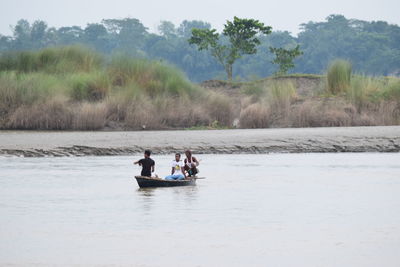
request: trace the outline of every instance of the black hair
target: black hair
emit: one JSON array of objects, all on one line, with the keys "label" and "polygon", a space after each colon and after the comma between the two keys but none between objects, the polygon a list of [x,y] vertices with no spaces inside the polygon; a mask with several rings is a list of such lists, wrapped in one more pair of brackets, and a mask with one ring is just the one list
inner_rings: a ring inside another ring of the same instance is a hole
[{"label": "black hair", "polygon": [[151,155],[151,151],[149,150],[145,150],[144,154],[147,154],[145,155],[150,156]]},{"label": "black hair", "polygon": [[179,153],[175,153],[175,157],[177,155],[181,156],[181,154]]}]

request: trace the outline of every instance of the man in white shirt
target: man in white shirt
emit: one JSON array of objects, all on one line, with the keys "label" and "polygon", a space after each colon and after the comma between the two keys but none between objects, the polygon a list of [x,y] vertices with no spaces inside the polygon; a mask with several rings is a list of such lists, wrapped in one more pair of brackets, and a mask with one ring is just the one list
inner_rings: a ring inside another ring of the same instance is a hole
[{"label": "man in white shirt", "polygon": [[172,167],[171,171],[171,175],[165,177],[165,180],[181,180],[186,179],[186,175],[184,169],[184,163],[180,160],[181,156],[180,153],[176,153],[175,155],[175,159],[176,160],[172,161],[171,167]]}]

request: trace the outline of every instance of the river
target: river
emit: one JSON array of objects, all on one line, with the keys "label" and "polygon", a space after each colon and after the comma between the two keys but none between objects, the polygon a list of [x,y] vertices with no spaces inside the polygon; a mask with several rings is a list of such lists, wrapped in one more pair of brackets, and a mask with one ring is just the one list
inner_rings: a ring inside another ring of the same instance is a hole
[{"label": "river", "polygon": [[[141,266],[398,266],[400,251],[400,153],[311,153],[310,154],[200,155],[200,175],[207,178],[199,181],[195,187],[139,189],[133,176],[141,171],[131,163],[141,156],[34,158],[0,157],[0,265],[25,266],[92,266],[96,265]],[[157,175],[163,176],[168,174],[173,155],[154,155]]]}]

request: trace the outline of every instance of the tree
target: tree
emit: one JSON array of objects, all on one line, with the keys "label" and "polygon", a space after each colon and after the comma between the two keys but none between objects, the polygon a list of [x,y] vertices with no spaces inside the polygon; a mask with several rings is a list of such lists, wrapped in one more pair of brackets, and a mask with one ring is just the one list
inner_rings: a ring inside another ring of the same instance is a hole
[{"label": "tree", "polygon": [[189,20],[184,20],[179,26],[177,30],[179,36],[186,38],[190,38],[192,31],[193,28],[202,29],[209,29],[211,28],[211,24],[210,23],[196,20],[188,21]]},{"label": "tree", "polygon": [[[235,16],[233,22],[229,21],[224,25],[223,36],[217,33],[215,29],[198,29],[196,28],[192,29],[192,37],[188,40],[190,44],[194,44],[198,46],[198,50],[210,50],[213,57],[215,57],[220,64],[224,67],[229,81],[232,81],[233,63],[245,54],[255,54],[257,51],[256,46],[260,44],[257,34],[270,34],[272,29],[270,26],[266,26],[257,20],[251,19],[241,19]],[[223,37],[225,37],[229,43],[228,45],[224,43]]]},{"label": "tree", "polygon": [[13,27],[13,37],[14,41],[13,46],[14,44],[14,49],[17,50],[31,49],[30,44],[31,46],[30,40],[31,28],[30,23],[26,20],[22,19],[17,22],[17,25]]},{"label": "tree", "polygon": [[92,24],[88,24],[84,30],[83,40],[87,45],[91,46],[100,51],[105,52],[109,51],[110,49],[110,41],[108,37],[108,33],[107,30],[104,25],[97,23],[90,23]]},{"label": "tree", "polygon": [[175,26],[172,22],[168,21],[161,21],[160,25],[158,26],[158,30],[161,34],[163,36],[167,39],[171,39],[175,37],[176,37],[177,30],[176,30]]},{"label": "tree", "polygon": [[80,42],[82,39],[85,33],[83,29],[82,29],[78,26],[74,26],[70,27],[63,27],[59,28],[56,32],[57,38],[57,44],[64,45],[74,44]]},{"label": "tree", "polygon": [[42,48],[46,46],[48,42],[47,37],[47,23],[43,21],[38,20],[33,23],[31,27],[30,36],[32,47],[34,49],[38,49]]},{"label": "tree", "polygon": [[130,18],[123,19],[110,19],[102,20],[102,22],[111,34],[118,42],[117,49],[126,53],[136,55],[142,47],[145,42],[146,37],[147,33],[147,29],[138,19]]},{"label": "tree", "polygon": [[271,62],[274,64],[278,64],[279,66],[279,70],[275,73],[280,74],[287,74],[287,71],[295,66],[293,62],[295,58],[303,54],[303,52],[299,50],[300,45],[298,45],[293,49],[289,49],[269,47],[271,53],[275,54],[275,59]]}]

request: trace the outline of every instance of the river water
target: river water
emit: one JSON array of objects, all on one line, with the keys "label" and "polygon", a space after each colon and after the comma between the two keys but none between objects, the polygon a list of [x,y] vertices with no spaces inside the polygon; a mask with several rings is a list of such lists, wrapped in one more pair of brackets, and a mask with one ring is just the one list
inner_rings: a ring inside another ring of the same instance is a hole
[{"label": "river water", "polygon": [[[199,181],[195,187],[139,189],[133,176],[141,170],[131,162],[141,156],[119,157],[16,158],[18,157],[0,157],[0,265],[49,266],[93,265],[162,266],[400,266],[400,153],[358,153],[328,154],[213,155],[201,155],[200,175],[207,178]],[[153,156],[156,161],[156,172],[160,176],[168,174],[173,156]]]}]

